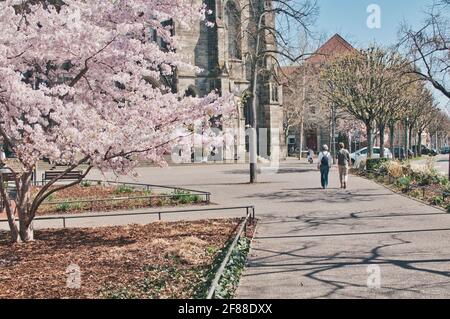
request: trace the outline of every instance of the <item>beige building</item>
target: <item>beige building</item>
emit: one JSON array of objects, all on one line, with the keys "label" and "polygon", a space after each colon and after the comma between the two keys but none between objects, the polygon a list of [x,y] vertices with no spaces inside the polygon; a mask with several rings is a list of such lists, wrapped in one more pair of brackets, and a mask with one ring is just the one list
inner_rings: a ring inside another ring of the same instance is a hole
[{"label": "beige building", "polygon": [[[202,69],[200,73],[189,70],[177,70],[176,78],[171,80],[176,91],[198,96],[203,96],[214,90],[222,93],[229,92],[234,94],[237,105],[237,118],[234,124],[235,128],[235,148],[236,158],[244,160],[247,146],[245,130],[250,121],[250,100],[248,96],[251,91],[252,65],[247,57],[248,53],[255,52],[255,42],[249,31],[255,30],[258,16],[252,9],[264,4],[265,0],[192,0],[198,4],[204,2],[212,12],[207,19],[215,25],[210,27],[201,22],[192,29],[187,30],[175,24],[175,35],[181,37],[182,51],[189,59],[190,63]],[[276,150],[279,144],[283,142],[281,126],[282,124],[281,91],[273,76],[258,80],[257,93],[257,128],[267,128],[268,138],[268,151],[259,149],[260,154],[279,154]],[[265,61],[264,68],[270,71],[276,72],[275,63],[270,58]],[[274,39],[266,38],[264,42],[267,47],[276,45]],[[267,17],[266,23],[275,24],[275,17]],[[262,130],[260,134],[266,134]]]}]

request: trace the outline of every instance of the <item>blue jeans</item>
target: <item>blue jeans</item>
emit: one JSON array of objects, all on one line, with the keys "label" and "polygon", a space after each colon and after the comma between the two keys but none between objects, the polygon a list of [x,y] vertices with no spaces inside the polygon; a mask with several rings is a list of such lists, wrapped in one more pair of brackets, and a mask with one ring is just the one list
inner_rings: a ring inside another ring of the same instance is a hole
[{"label": "blue jeans", "polygon": [[322,166],[320,167],[321,177],[321,184],[323,188],[327,188],[328,186],[328,178],[330,167],[328,166]]}]

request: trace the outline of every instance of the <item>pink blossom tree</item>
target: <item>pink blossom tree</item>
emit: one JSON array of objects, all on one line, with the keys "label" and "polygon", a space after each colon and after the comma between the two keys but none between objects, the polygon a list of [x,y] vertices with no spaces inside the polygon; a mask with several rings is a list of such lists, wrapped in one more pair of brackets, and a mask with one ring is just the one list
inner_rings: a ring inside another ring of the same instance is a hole
[{"label": "pink blossom tree", "polygon": [[[176,145],[188,146],[188,136],[195,134],[194,126],[203,125],[203,132],[216,124],[214,120],[234,109],[228,96],[219,97],[214,92],[203,98],[186,97],[181,93],[174,93],[160,81],[162,76],[172,76],[177,67],[192,68],[176,50],[178,46],[177,39],[172,33],[172,27],[164,22],[172,20],[186,28],[205,18],[205,7],[194,7],[190,0],[104,0],[98,1],[56,0],[0,0],[0,136],[12,147],[21,168],[9,168],[17,192],[13,199],[7,191],[2,174],[0,174],[0,193],[14,242],[25,242],[33,240],[33,220],[40,204],[52,193],[77,184],[94,168],[113,171],[118,174],[128,174],[142,160],[164,165],[163,154]],[[66,169],[59,176],[49,181],[35,194],[31,193],[33,171],[37,162],[43,158],[64,165]],[[65,175],[81,166],[87,167],[80,179],[68,184],[56,183]],[[155,34],[166,43],[163,50],[151,37]]]}]

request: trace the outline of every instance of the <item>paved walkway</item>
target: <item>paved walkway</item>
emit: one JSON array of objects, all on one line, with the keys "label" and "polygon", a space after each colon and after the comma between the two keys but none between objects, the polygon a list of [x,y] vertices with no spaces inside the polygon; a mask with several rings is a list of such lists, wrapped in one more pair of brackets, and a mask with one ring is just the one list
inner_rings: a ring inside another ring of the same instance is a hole
[{"label": "paved walkway", "polygon": [[419,160],[415,160],[411,161],[411,164],[413,168],[424,168],[427,166],[427,162],[431,159],[433,163],[434,168],[443,175],[448,176],[449,168],[449,155],[447,154],[443,154],[433,157],[429,157],[425,156],[421,159]]},{"label": "paved walkway", "polygon": [[[287,161],[277,173],[260,175],[260,184],[249,186],[247,165],[231,165],[181,166],[162,169],[148,167],[139,169],[139,181],[157,184],[183,186],[212,192],[212,201],[219,205],[255,205],[257,217],[261,219],[246,269],[237,292],[238,298],[360,298],[369,297],[384,298],[413,298],[450,297],[450,216],[443,212],[393,193],[374,183],[361,178],[351,177],[349,190],[338,190],[337,172],[332,170],[331,189],[325,191],[320,189],[318,174],[314,167],[297,161]],[[80,220],[83,226],[100,226],[106,224],[121,224],[135,222],[148,222],[148,219],[139,221],[126,217]],[[379,266],[381,277],[381,289],[367,288],[368,266]],[[242,216],[242,212],[223,212],[214,216]],[[101,177],[95,171],[89,178]]]}]

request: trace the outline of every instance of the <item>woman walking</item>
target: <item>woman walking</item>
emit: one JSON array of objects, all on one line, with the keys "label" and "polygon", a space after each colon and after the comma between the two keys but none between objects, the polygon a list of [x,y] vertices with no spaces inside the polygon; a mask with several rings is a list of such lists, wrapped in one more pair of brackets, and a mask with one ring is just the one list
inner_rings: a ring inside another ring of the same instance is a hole
[{"label": "woman walking", "polygon": [[328,186],[328,178],[330,167],[332,164],[332,159],[331,155],[328,150],[328,146],[323,144],[322,149],[323,150],[319,153],[318,160],[318,169],[320,170],[321,176],[321,184],[323,189],[326,189]]}]

